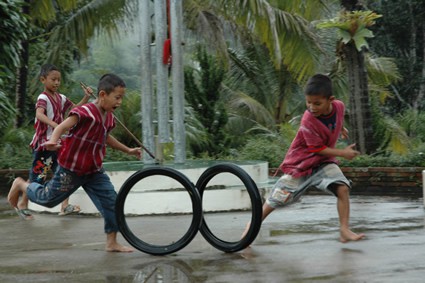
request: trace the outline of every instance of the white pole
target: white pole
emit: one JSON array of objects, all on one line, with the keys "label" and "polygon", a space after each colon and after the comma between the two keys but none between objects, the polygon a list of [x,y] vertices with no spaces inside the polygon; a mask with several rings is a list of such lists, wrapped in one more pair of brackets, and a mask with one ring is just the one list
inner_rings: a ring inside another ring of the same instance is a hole
[{"label": "white pole", "polygon": [[[141,31],[141,83],[142,99],[141,103],[142,115],[142,133],[143,143],[151,152],[155,152],[154,147],[153,113],[152,84],[152,80],[151,75],[152,75],[150,46],[151,42],[151,23],[150,18],[151,14],[149,5],[150,1],[141,1],[140,7]],[[147,164],[151,164],[155,161],[147,154],[143,154],[143,161]]]},{"label": "white pole", "polygon": [[185,135],[184,112],[184,79],[182,47],[182,32],[183,28],[182,4],[182,0],[171,0],[170,3],[171,25],[171,35],[172,57],[172,78],[173,118],[174,147],[175,156],[174,163],[185,163],[186,159],[186,144]]},{"label": "white pole", "polygon": [[164,42],[167,38],[167,19],[166,2],[163,0],[155,0],[155,34],[156,56],[156,65],[157,97],[158,129],[159,143],[166,143],[170,142],[169,125],[169,106],[168,83],[168,65],[163,63],[163,54]]}]

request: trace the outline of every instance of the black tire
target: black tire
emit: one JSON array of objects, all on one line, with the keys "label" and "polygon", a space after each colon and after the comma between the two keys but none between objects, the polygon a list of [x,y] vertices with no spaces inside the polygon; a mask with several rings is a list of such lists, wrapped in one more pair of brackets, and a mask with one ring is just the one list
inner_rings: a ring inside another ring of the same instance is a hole
[{"label": "black tire", "polygon": [[204,216],[201,224],[200,231],[203,236],[211,245],[220,250],[229,253],[236,252],[246,248],[254,241],[258,234],[261,227],[262,217],[262,199],[255,182],[251,178],[248,173],[238,166],[230,163],[221,163],[213,166],[207,169],[200,177],[196,185],[196,186],[199,191],[202,199],[205,188],[209,181],[215,176],[221,173],[231,173],[237,176],[244,184],[249,194],[251,201],[252,209],[251,224],[249,230],[245,236],[238,241],[232,242],[221,240],[211,231],[206,222]]},{"label": "black tire", "polygon": [[[127,179],[122,186],[118,194],[116,202],[116,217],[119,229],[125,239],[135,248],[143,252],[154,255],[166,255],[177,251],[189,244],[199,230],[200,224],[202,220],[202,203],[199,192],[187,177],[183,174],[175,169],[163,167],[153,167],[145,169],[139,170]],[[124,205],[128,194],[135,184],[141,180],[152,175],[161,175],[166,176],[175,180],[182,184],[189,194],[191,199],[193,212],[192,216],[192,220],[188,230],[182,237],[171,244],[167,245],[152,245],[138,238],[131,230],[127,224],[126,217],[124,211]]]}]

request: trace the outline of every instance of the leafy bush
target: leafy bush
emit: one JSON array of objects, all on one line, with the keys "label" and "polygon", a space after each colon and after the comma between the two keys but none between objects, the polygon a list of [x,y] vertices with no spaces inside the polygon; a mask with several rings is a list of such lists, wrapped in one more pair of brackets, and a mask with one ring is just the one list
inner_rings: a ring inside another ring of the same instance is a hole
[{"label": "leafy bush", "polygon": [[346,160],[341,160],[340,165],[342,167],[425,167],[425,152],[413,152],[403,156],[397,154],[393,154],[389,156],[371,156],[363,155],[356,158],[350,161]]},{"label": "leafy bush", "polygon": [[32,160],[32,156],[29,144],[32,138],[33,131],[32,127],[22,128],[16,129],[10,126],[1,137],[0,148],[0,169],[26,169],[31,167]]},{"label": "leafy bush", "polygon": [[237,159],[246,160],[258,160],[269,161],[269,168],[275,168],[279,166],[283,159],[285,155],[288,148],[288,144],[283,144],[276,139],[260,137],[255,137],[257,138],[250,139],[240,152]]}]

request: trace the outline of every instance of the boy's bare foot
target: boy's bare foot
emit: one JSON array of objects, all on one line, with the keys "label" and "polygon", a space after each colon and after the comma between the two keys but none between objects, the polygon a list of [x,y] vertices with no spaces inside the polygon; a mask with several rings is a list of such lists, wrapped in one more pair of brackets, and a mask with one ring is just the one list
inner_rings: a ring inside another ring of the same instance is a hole
[{"label": "boy's bare foot", "polygon": [[8,196],[8,201],[11,206],[15,208],[19,207],[18,206],[19,198],[21,191],[22,193],[24,188],[27,183],[20,177],[17,177],[13,182],[10,190]]},{"label": "boy's bare foot", "polygon": [[117,242],[117,232],[110,232],[112,233],[107,233],[106,248],[104,249],[108,252],[133,252],[134,250],[132,248],[125,246],[122,245]]},{"label": "boy's bare foot", "polygon": [[361,233],[362,234],[357,234],[348,229],[344,230],[341,230],[340,233],[340,242],[345,243],[351,241],[356,241],[361,240],[365,238],[365,234]]},{"label": "boy's bare foot", "polygon": [[114,243],[116,244],[108,245],[106,247],[106,251],[109,252],[132,252],[135,251],[131,248],[126,246],[120,245],[122,244]]}]

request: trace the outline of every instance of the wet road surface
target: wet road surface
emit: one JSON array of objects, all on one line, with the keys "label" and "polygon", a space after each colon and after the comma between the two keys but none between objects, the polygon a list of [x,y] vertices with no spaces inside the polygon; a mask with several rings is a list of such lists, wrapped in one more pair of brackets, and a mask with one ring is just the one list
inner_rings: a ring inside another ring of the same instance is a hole
[{"label": "wet road surface", "polygon": [[[194,282],[425,282],[425,215],[422,199],[372,196],[353,196],[351,200],[351,228],[356,232],[366,233],[366,240],[343,244],[338,241],[338,219],[334,197],[306,195],[299,203],[283,209],[277,210],[267,218],[251,248],[236,253],[226,254],[214,248],[198,233],[192,242],[178,252],[164,256],[154,256],[137,251],[128,254],[104,252],[103,218],[96,216],[36,214],[34,221],[22,221],[8,206],[4,197],[0,198],[0,282]],[[151,216],[135,217],[131,221],[140,226],[141,233],[151,234],[158,241],[176,238],[188,221],[189,215],[175,216]],[[233,240],[239,236],[249,216],[248,212],[229,212],[204,215],[210,228],[226,239]],[[120,234],[120,243],[127,244]]]}]

